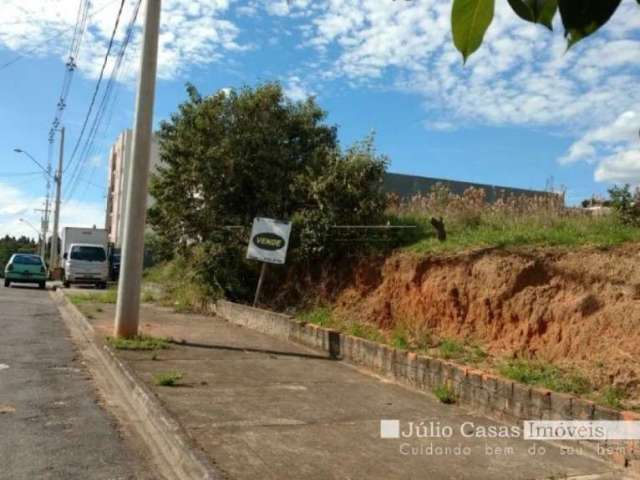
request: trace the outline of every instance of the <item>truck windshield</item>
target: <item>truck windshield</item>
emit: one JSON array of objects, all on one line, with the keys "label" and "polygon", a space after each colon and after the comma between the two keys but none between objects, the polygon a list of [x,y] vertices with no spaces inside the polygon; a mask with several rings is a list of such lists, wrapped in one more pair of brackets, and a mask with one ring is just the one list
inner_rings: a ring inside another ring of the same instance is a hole
[{"label": "truck windshield", "polygon": [[94,261],[102,262],[106,260],[106,255],[104,249],[99,247],[83,246],[73,246],[69,257],[73,260]]},{"label": "truck windshield", "polygon": [[17,264],[26,265],[38,265],[38,266],[42,265],[42,261],[41,261],[40,257],[31,255],[16,255],[13,260],[13,263]]}]

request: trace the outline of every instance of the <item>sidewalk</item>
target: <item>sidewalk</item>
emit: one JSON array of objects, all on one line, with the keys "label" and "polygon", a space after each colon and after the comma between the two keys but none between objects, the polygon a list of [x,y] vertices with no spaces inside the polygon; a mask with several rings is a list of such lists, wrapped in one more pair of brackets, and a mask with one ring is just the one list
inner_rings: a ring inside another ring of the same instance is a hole
[{"label": "sidewalk", "polygon": [[[529,442],[518,438],[485,439],[464,437],[459,431],[463,422],[472,422],[477,433],[484,427],[501,425],[455,406],[441,404],[432,396],[419,393],[363,373],[341,362],[335,361],[304,347],[233,325],[214,317],[175,314],[166,309],[144,306],[140,328],[147,335],[171,337],[177,342],[169,349],[152,352],[119,351],[120,356],[156,393],[165,406],[183,425],[198,447],[231,479],[381,479],[486,479],[497,480],[587,477],[619,479],[624,477],[610,465],[584,455],[569,454],[550,444]],[[429,427],[431,438],[380,439],[381,419],[399,419],[404,432],[409,421]],[[88,305],[81,306],[100,335],[111,335],[114,305]],[[153,374],[178,370],[185,376],[178,387],[162,387],[154,385]],[[436,437],[446,427],[451,427],[453,434],[449,438]],[[538,447],[536,456],[529,451],[534,445]]]}]

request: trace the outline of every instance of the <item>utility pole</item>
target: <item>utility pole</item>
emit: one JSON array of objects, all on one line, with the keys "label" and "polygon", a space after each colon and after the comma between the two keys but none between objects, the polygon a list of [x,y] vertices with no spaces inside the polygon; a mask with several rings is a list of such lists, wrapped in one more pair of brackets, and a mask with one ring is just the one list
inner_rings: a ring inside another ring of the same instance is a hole
[{"label": "utility pole", "polygon": [[127,181],[127,200],[125,206],[121,266],[117,300],[114,333],[115,337],[130,337],[138,335],[140,296],[144,250],[144,234],[146,222],[146,208],[153,120],[161,6],[161,0],[147,0],[144,29],[140,75],[137,94],[134,130],[132,163],[129,169],[129,177]]},{"label": "utility pole", "polygon": [[47,167],[47,184],[46,191],[45,206],[44,213],[42,221],[42,239],[41,256],[44,260],[46,256],[47,233],[49,226],[49,201],[51,185],[51,160],[49,157],[49,161]]},{"label": "utility pole", "polygon": [[50,266],[49,267],[51,272],[54,272],[58,267],[58,233],[60,209],[61,192],[64,152],[65,130],[64,126],[61,129],[60,148],[59,161],[57,173],[54,179],[56,186],[56,196],[53,229],[51,239]]}]

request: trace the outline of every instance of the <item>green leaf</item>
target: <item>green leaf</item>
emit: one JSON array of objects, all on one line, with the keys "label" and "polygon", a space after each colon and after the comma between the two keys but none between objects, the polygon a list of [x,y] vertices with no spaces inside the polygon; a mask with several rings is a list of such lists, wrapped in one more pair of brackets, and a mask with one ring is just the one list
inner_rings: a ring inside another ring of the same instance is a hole
[{"label": "green leaf", "polygon": [[495,4],[495,0],[454,0],[452,10],[452,28],[454,44],[458,50],[462,53],[465,63],[467,58],[480,47],[485,33],[490,25],[494,15]]},{"label": "green leaf", "polygon": [[557,10],[557,0],[508,0],[509,4],[517,15],[523,19],[531,22],[541,24],[551,30],[553,18]]},{"label": "green leaf", "polygon": [[567,38],[569,47],[582,39],[595,32],[609,20],[620,4],[622,0],[558,0],[560,12],[565,30],[565,37]]}]

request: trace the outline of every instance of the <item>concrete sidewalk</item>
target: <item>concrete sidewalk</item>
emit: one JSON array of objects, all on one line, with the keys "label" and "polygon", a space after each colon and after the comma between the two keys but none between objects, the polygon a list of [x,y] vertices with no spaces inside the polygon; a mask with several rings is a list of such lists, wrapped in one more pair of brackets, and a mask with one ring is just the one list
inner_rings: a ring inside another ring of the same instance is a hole
[{"label": "concrete sidewalk", "polygon": [[[165,309],[144,306],[142,317],[142,329],[145,334],[173,337],[178,343],[156,353],[123,351],[118,353],[139,376],[152,387],[168,410],[181,422],[198,447],[231,479],[440,479],[496,479],[625,478],[614,467],[579,451],[569,452],[547,443],[535,443],[517,438],[486,439],[461,435],[461,426],[466,423],[464,434],[479,434],[483,427],[500,427],[498,423],[454,406],[443,405],[432,396],[413,391],[363,373],[341,362],[335,361],[304,347],[233,325],[214,317],[175,314]],[[403,431],[408,431],[410,421],[427,428],[428,438],[380,439],[380,423],[382,419],[399,420]],[[82,305],[99,335],[109,335],[112,329],[113,305]],[[182,371],[185,375],[179,387],[160,387],[153,384],[153,374],[169,371]],[[437,434],[446,432],[451,427],[451,436],[446,438]]]}]

